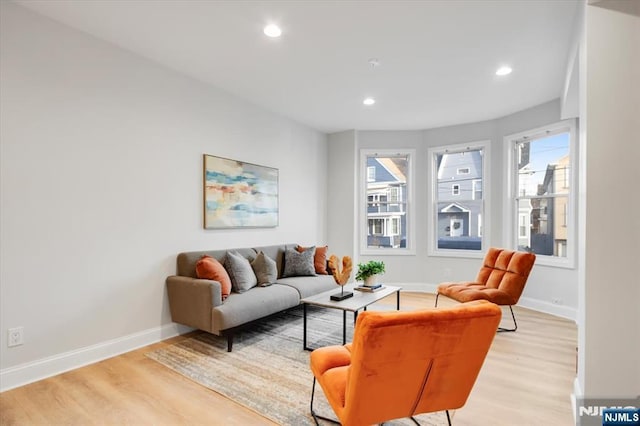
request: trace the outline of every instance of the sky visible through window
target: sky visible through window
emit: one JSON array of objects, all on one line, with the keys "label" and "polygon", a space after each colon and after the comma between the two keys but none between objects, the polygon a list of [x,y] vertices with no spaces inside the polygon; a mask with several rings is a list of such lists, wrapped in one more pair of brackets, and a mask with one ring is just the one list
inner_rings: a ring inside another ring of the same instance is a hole
[{"label": "sky visible through window", "polygon": [[538,185],[543,183],[548,164],[557,164],[559,159],[565,156],[569,155],[569,133],[565,132],[551,136],[532,140],[530,143],[530,161],[528,173],[531,175],[527,182],[527,195],[535,195],[537,191]]}]

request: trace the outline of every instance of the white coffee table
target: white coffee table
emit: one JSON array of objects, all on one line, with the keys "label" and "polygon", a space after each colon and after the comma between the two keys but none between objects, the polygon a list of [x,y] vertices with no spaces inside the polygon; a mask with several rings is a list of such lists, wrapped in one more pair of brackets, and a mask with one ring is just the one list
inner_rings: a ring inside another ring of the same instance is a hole
[{"label": "white coffee table", "polygon": [[354,324],[359,310],[366,310],[368,306],[396,292],[397,300],[397,310],[400,310],[400,291],[402,288],[397,286],[385,285],[384,288],[374,292],[363,292],[354,290],[354,285],[349,285],[344,287],[344,291],[352,291],[355,296],[339,301],[330,300],[330,296],[340,292],[340,287],[337,286],[336,289],[324,292],[310,297],[304,298],[300,301],[303,305],[303,346],[304,350],[314,350],[307,346],[307,305],[313,305],[327,308],[343,310],[343,344],[346,344],[346,315],[348,311],[354,313]]}]

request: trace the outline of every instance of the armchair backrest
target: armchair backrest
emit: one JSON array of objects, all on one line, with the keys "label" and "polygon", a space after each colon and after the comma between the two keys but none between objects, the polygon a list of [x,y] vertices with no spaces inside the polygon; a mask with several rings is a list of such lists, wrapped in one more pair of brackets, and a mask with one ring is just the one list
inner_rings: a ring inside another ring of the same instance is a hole
[{"label": "armchair backrest", "polygon": [[458,408],[464,405],[473,386],[496,332],[501,316],[501,309],[496,305],[486,301],[476,301],[452,307],[405,312],[363,312],[358,317],[351,349],[352,353],[345,391],[344,419],[350,419],[344,424],[370,424],[417,414]]},{"label": "armchair backrest", "polygon": [[515,301],[513,304],[517,303],[523,291],[529,275],[535,262],[536,255],[532,253],[508,250],[496,248],[489,248],[475,282],[483,284],[487,287],[499,289],[509,294]]}]

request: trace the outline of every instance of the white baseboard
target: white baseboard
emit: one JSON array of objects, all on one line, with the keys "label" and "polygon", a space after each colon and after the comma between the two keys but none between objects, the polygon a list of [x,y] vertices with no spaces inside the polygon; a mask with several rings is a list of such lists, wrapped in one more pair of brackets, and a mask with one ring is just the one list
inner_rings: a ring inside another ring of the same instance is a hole
[{"label": "white baseboard", "polygon": [[[541,312],[568,319],[575,321],[577,320],[577,310],[578,309],[566,306],[553,304],[548,302],[525,297],[521,297],[518,304],[520,306]],[[388,283],[391,285],[401,286],[404,291],[418,292],[422,292],[434,294],[437,292],[437,284],[425,283]]]},{"label": "white baseboard", "polygon": [[548,302],[525,297],[521,297],[518,304],[520,306],[556,316],[572,320],[577,322],[577,310],[576,308],[560,305],[553,304]]},{"label": "white baseboard", "polygon": [[191,328],[172,323],[93,345],[64,353],[0,370],[0,392],[2,392],[90,364],[115,356],[191,331]]},{"label": "white baseboard", "polygon": [[423,283],[390,283],[388,284],[401,287],[403,291],[413,292],[428,293],[435,294],[437,289],[437,284]]},{"label": "white baseboard", "polygon": [[574,381],[574,388],[573,392],[570,396],[572,407],[573,414],[574,418],[574,424],[578,425],[578,413],[576,412],[577,408],[577,400],[583,398],[582,392],[580,384],[578,377],[576,377]]}]

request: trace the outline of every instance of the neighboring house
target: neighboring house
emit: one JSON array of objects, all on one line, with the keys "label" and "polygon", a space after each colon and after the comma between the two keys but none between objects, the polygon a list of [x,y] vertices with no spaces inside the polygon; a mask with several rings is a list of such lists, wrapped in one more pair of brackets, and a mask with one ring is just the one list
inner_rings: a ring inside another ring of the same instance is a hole
[{"label": "neighboring house", "polygon": [[438,217],[438,248],[481,250],[483,195],[482,168],[482,153],[478,150],[461,152],[441,155],[438,159],[438,181],[437,185],[438,197],[437,213]]},{"label": "neighboring house", "polygon": [[406,186],[407,182],[406,175],[406,158],[380,157],[367,157],[367,212],[368,224],[367,243],[368,247],[389,247],[396,248],[406,246]]},{"label": "neighboring house", "polygon": [[538,254],[558,256],[566,256],[567,236],[568,197],[561,194],[568,194],[569,184],[569,155],[562,157],[556,162],[547,166],[545,176],[542,184],[538,185],[537,196],[543,196],[548,194],[552,196],[532,200],[531,225],[531,249]]}]

